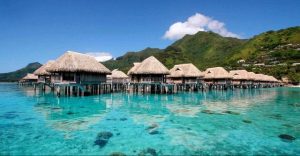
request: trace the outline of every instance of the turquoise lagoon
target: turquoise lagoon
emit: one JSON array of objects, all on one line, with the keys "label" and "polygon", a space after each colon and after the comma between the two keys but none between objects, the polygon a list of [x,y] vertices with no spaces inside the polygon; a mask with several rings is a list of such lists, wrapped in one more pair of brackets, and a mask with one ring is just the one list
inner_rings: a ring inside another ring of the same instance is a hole
[{"label": "turquoise lagoon", "polygon": [[[181,93],[170,95],[138,94],[115,93],[84,97],[62,97],[58,98],[52,93],[39,93],[30,88],[19,87],[15,84],[8,84],[2,83],[0,87],[0,155],[47,155],[52,154],[77,155],[107,155],[115,152],[119,152],[129,155],[145,154],[170,155],[187,155],[191,154],[218,155],[234,154],[247,155],[259,154],[264,155],[300,155],[300,88],[278,88],[247,90],[199,92],[193,93]],[[95,144],[99,132],[109,132],[113,134],[102,146]],[[296,140],[285,140],[280,138],[281,133],[293,136]]]}]

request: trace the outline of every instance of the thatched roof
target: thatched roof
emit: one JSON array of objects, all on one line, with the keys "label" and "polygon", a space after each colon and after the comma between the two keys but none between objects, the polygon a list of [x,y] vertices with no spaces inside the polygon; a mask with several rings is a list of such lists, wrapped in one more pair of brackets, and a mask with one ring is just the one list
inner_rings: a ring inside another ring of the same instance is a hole
[{"label": "thatched roof", "polygon": [[268,81],[273,82],[278,82],[278,81],[275,77],[267,75],[268,79]]},{"label": "thatched roof", "polygon": [[180,64],[176,65],[171,69],[170,70],[170,75],[167,77],[203,77],[204,75],[198,68],[191,63],[187,63],[189,64]]},{"label": "thatched roof", "polygon": [[271,76],[270,77],[273,82],[278,82],[280,81],[275,78],[276,77]]},{"label": "thatched roof", "polygon": [[213,67],[215,68],[210,68],[206,69],[206,71],[204,73],[204,79],[229,79],[233,77],[231,76],[230,76],[228,72],[222,67]]},{"label": "thatched roof", "polygon": [[263,73],[263,80],[266,81],[270,81],[270,77],[268,75],[264,75]]},{"label": "thatched roof", "polygon": [[21,79],[24,80],[37,80],[38,78],[39,77],[35,75],[30,73],[26,73],[28,74],[26,76]]},{"label": "thatched roof", "polygon": [[143,61],[138,65],[137,65],[135,69],[131,70],[130,70],[129,74],[169,74],[169,70],[159,61],[153,56],[151,56],[149,57]]},{"label": "thatched roof", "polygon": [[270,81],[270,79],[267,75],[261,74],[256,74],[256,76],[255,80],[260,81]]},{"label": "thatched roof", "polygon": [[248,74],[250,78],[250,80],[255,80],[256,74],[253,72],[248,72]]},{"label": "thatched roof", "polygon": [[49,61],[45,64],[39,68],[35,71],[34,72],[35,75],[50,75],[50,73],[46,71],[46,68],[48,68],[56,61],[51,60]]},{"label": "thatched roof", "polygon": [[258,81],[263,81],[264,79],[264,75],[262,74],[255,74],[255,80]]},{"label": "thatched roof", "polygon": [[133,74],[134,74],[134,71],[138,68],[141,63],[140,62],[136,62],[132,64],[134,64],[134,65],[127,73],[128,75]]},{"label": "thatched roof", "polygon": [[124,78],[125,79],[129,77],[123,72],[118,70],[119,69],[115,69],[113,70],[111,75],[108,75],[109,78]]},{"label": "thatched roof", "polygon": [[229,73],[231,77],[232,75],[232,79],[237,80],[250,80],[251,78],[249,73],[245,70],[231,70]]},{"label": "thatched roof", "polygon": [[93,57],[88,55],[70,51],[67,51],[66,53],[61,56],[56,60],[55,59],[55,63],[53,64],[48,68],[46,68],[46,71],[51,72],[81,72],[96,73],[109,74],[112,72],[100,63]]}]

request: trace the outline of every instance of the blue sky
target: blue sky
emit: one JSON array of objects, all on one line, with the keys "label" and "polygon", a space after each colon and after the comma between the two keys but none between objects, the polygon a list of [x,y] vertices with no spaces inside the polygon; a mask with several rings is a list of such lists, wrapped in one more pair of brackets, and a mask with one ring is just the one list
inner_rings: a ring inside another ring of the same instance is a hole
[{"label": "blue sky", "polygon": [[[15,70],[24,66],[31,62],[37,61],[43,63],[50,59],[55,59],[66,51],[71,50],[85,53],[106,52],[115,57],[122,55],[128,51],[136,51],[141,50],[147,47],[153,47],[164,48],[182,36],[178,31],[182,33],[202,30],[215,30],[221,32],[225,35],[229,32],[241,38],[248,38],[259,33],[270,30],[275,30],[292,26],[300,25],[300,0],[267,0],[263,1],[259,0],[250,0],[246,1],[236,0],[228,0],[224,1],[216,0],[209,0],[205,1],[199,0],[126,0],[112,0],[108,1],[96,0],[0,0],[0,72],[6,72]],[[188,22],[188,17],[196,17],[194,21],[198,22],[191,28],[189,23],[194,23],[192,20]],[[199,22],[197,19],[210,19],[208,23]],[[170,30],[170,34],[166,37],[166,33],[174,23],[178,23]],[[183,32],[181,29],[187,29]]]}]

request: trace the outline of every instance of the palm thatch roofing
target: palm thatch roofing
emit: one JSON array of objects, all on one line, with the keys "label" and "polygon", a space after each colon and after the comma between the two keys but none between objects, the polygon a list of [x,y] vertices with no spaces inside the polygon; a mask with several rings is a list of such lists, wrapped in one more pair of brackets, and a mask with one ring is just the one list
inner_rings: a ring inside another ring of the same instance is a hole
[{"label": "palm thatch roofing", "polygon": [[21,79],[24,80],[37,80],[38,78],[39,77],[35,75],[30,73],[26,73],[28,74],[26,76]]},{"label": "palm thatch roofing", "polygon": [[206,71],[204,73],[204,79],[230,79],[233,77],[222,67],[213,67],[215,68],[210,68],[206,69]]},{"label": "palm thatch roofing", "polygon": [[56,60],[55,61],[50,67],[46,68],[46,71],[51,72],[83,72],[94,73],[109,74],[112,72],[93,57],[88,55],[70,51],[68,51],[65,53]]},{"label": "palm thatch roofing", "polygon": [[35,71],[34,72],[33,74],[38,75],[50,75],[51,73],[46,71],[46,68],[48,68],[56,61],[53,60],[48,61],[46,64],[45,64],[39,68]]},{"label": "palm thatch roofing", "polygon": [[117,69],[115,69],[113,70],[111,75],[108,75],[109,78],[114,78],[125,79],[129,77],[123,72]]},{"label": "palm thatch roofing", "polygon": [[268,75],[264,75],[263,79],[264,77],[264,81],[270,81],[270,77]]},{"label": "palm thatch roofing", "polygon": [[261,74],[256,74],[256,76],[255,80],[260,81],[270,81],[270,79],[267,75]]},{"label": "palm thatch roofing", "polygon": [[250,78],[250,80],[255,80],[256,74],[253,72],[248,72],[248,74]]},{"label": "palm thatch roofing", "polygon": [[278,82],[280,81],[275,78],[276,77],[271,76],[270,77],[273,82]]},{"label": "palm thatch roofing", "polygon": [[187,63],[189,64],[180,64],[176,65],[171,69],[170,70],[170,75],[167,77],[203,77],[204,75],[198,68],[191,63]]},{"label": "palm thatch roofing", "polygon": [[134,74],[134,71],[138,68],[141,63],[139,62],[135,62],[133,63],[134,65],[127,73],[128,75],[133,74]]},{"label": "palm thatch roofing", "polygon": [[278,81],[275,77],[267,75],[268,79],[268,81],[273,82],[278,82]]},{"label": "palm thatch roofing", "polygon": [[264,79],[264,75],[262,74],[255,74],[255,80],[258,81],[263,81]]},{"label": "palm thatch roofing", "polygon": [[251,78],[250,73],[245,70],[231,70],[229,73],[233,80],[250,80]]},{"label": "palm thatch roofing", "polygon": [[153,56],[151,56],[147,58],[139,64],[134,65],[134,67],[127,73],[132,74],[161,74],[165,75],[169,74],[169,70],[159,61]]}]

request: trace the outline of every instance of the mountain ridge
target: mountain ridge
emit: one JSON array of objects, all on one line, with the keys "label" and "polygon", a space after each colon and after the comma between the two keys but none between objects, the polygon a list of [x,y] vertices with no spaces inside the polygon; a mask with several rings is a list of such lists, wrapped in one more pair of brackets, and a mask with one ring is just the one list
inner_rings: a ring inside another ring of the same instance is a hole
[{"label": "mountain ridge", "polygon": [[[188,63],[192,63],[202,71],[209,67],[222,66],[227,70],[240,69],[244,69],[255,72],[272,75],[279,79],[283,77],[287,77],[294,82],[300,82],[300,66],[293,66],[293,63],[300,63],[300,26],[295,26],[284,29],[267,31],[254,36],[248,39],[240,39],[229,37],[222,37],[221,35],[211,32],[203,32],[201,31],[193,35],[187,35],[163,49],[149,47],[137,52],[132,51],[128,52],[123,55],[118,57],[114,60],[110,60],[102,63],[111,70],[116,69],[126,72],[132,67],[134,62],[141,62],[146,58],[153,55],[168,68],[172,68],[175,64]],[[31,73],[42,65],[38,62],[34,62],[19,70],[12,72],[0,74],[0,81],[17,81],[28,73]]]},{"label": "mountain ridge", "polygon": [[[254,36],[248,39],[240,39],[229,37],[223,37],[218,34],[211,32],[205,32],[201,31],[193,35],[187,35],[168,46],[166,48],[152,54],[165,65],[169,68],[172,68],[175,64],[186,63],[192,63],[201,70],[204,70],[209,67],[222,66],[229,70],[234,69],[246,69],[250,71],[259,72],[266,74],[270,74],[280,79],[283,76],[288,76],[292,81],[300,82],[299,67],[291,67],[292,63],[300,62],[300,26],[295,26],[284,29],[267,31]],[[131,60],[130,57],[135,57],[135,53],[131,53],[131,56],[127,56],[125,65],[121,55],[120,59],[114,60],[110,60],[109,63],[103,62],[109,69],[117,68],[125,72],[129,70],[133,62],[142,61],[137,59]],[[149,57],[151,48],[148,48],[148,53],[142,53],[145,49],[136,53],[136,54]],[[266,66],[260,67],[255,66],[255,64],[266,64]],[[277,64],[288,64],[284,67],[280,66]],[[240,59],[245,62],[242,64],[238,63]],[[293,45],[288,48],[289,43]],[[286,48],[279,48],[282,46],[286,46]]]},{"label": "mountain ridge", "polygon": [[19,80],[24,77],[27,73],[32,73],[37,69],[43,65],[38,62],[32,62],[34,63],[30,63],[26,66],[22,68],[12,72],[4,73],[0,73],[0,82],[15,82]]}]

